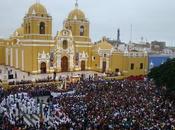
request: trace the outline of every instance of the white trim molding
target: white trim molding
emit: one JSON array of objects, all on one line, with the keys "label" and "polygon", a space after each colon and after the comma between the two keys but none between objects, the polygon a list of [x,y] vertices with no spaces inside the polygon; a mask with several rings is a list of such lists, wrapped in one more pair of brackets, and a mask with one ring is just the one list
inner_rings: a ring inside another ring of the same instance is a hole
[{"label": "white trim molding", "polygon": [[22,39],[24,40],[19,40],[19,42],[27,42],[32,43],[30,42],[35,42],[48,43],[55,43],[55,40],[39,40],[27,39],[28,40]]},{"label": "white trim molding", "polygon": [[16,57],[16,68],[18,68],[18,49],[16,47],[16,55],[15,53]]},{"label": "white trim molding", "polygon": [[21,46],[29,47],[33,46],[31,47],[54,47],[56,45],[52,44],[21,44]]},{"label": "white trim molding", "polygon": [[93,46],[91,45],[75,45],[75,47],[79,47],[83,48],[87,47],[91,48]]},{"label": "white trim molding", "polygon": [[10,66],[13,66],[13,48],[10,48]]},{"label": "white trim molding", "polygon": [[49,72],[49,68],[50,54],[49,53],[45,53],[44,49],[42,53],[38,53],[38,71],[40,74],[40,66],[42,62],[46,63],[46,68],[47,70],[45,71]]},{"label": "white trim molding", "polygon": [[9,56],[9,50],[10,49],[6,48],[6,65],[10,64],[8,62],[9,58],[8,60]]},{"label": "white trim molding", "polygon": [[24,72],[24,50],[22,50],[21,54],[22,52],[22,69]]}]

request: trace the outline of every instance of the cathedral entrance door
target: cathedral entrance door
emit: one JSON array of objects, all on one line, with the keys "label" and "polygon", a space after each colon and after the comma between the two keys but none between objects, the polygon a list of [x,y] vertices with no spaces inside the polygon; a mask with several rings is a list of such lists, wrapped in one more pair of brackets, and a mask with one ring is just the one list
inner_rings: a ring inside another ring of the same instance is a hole
[{"label": "cathedral entrance door", "polygon": [[61,71],[63,72],[67,72],[68,70],[68,59],[65,55],[63,58],[62,56],[61,63]]},{"label": "cathedral entrance door", "polygon": [[46,67],[46,63],[44,62],[42,62],[40,66],[40,69],[42,74],[46,73],[46,69],[47,71]]},{"label": "cathedral entrance door", "polygon": [[85,71],[85,61],[81,61],[81,71]]},{"label": "cathedral entrance door", "polygon": [[103,69],[102,67],[102,73],[106,72],[106,61],[103,61],[103,67],[102,65]]}]

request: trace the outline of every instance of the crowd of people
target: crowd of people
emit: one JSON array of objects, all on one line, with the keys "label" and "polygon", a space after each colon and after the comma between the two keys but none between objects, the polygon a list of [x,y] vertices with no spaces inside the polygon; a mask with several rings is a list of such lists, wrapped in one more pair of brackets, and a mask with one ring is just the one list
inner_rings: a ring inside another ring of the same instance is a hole
[{"label": "crowd of people", "polygon": [[38,79],[34,81],[30,80],[25,80],[17,81],[13,81],[9,82],[9,85],[22,85],[26,84],[39,83],[53,82],[54,82],[53,78],[48,76],[47,78],[42,79]]},{"label": "crowd of people", "polygon": [[[152,81],[140,80],[133,80],[129,79],[121,80],[109,80],[101,79],[95,80],[92,78],[88,78],[90,79],[85,79],[73,84],[69,84],[69,87],[74,89],[74,93],[68,94],[61,93],[58,97],[50,97],[48,104],[51,104],[57,106],[63,115],[60,118],[66,117],[64,121],[57,120],[57,126],[52,123],[50,125],[46,119],[43,123],[48,125],[39,125],[42,126],[41,130],[49,129],[58,130],[62,126],[63,129],[80,130],[175,130],[175,102],[165,98],[161,91],[162,90],[158,90]],[[31,97],[35,95],[40,96],[40,92],[38,88],[32,90],[36,93],[34,95],[30,94],[31,90],[27,89],[26,91]],[[50,85],[41,87],[38,87],[50,92],[54,91]],[[36,125],[34,126],[27,126],[24,128],[30,130],[37,129]],[[49,112],[43,108],[43,112],[46,117]],[[60,113],[58,112],[53,114],[60,116]],[[52,119],[53,123],[56,120]],[[31,102],[28,99],[27,102]],[[4,119],[10,119],[6,118]]]},{"label": "crowd of people", "polygon": [[[23,80],[19,82],[20,81],[14,81],[9,83],[8,87],[6,87],[6,91],[4,91],[4,94],[7,95],[13,94],[21,92],[26,92],[33,96],[49,96],[51,92],[64,92],[65,90],[63,89],[64,85],[64,82],[66,81],[62,80],[51,82],[51,81],[47,79],[42,79],[44,80],[36,80],[36,82],[33,82],[29,80],[25,81],[23,81]],[[69,86],[67,89],[70,90]]]},{"label": "crowd of people", "polygon": [[73,129],[95,129],[104,130],[111,129],[120,130],[124,129],[133,130],[161,130],[159,129],[168,130],[175,130],[175,104],[167,99],[163,98],[160,91],[158,91],[153,83],[149,81],[139,80],[138,81],[134,80],[119,80],[121,81],[113,80],[114,81],[108,80],[103,80],[91,81],[85,80],[78,83],[76,87],[77,87],[76,92],[73,96],[70,97],[65,95],[61,97],[61,96],[56,99],[57,102],[62,104],[66,114],[67,112],[73,123]]},{"label": "crowd of people", "polygon": [[5,94],[5,92],[2,85],[2,81],[0,81],[0,103],[2,101]]},{"label": "crowd of people", "polygon": [[[0,113],[3,113],[4,117],[3,118],[2,124],[4,124],[3,129],[4,130],[8,130],[10,129],[9,126],[19,126],[22,128],[29,128],[31,127],[36,129],[43,128],[58,128],[62,125],[67,124],[71,121],[70,120],[67,115],[63,112],[62,107],[58,104],[53,104],[47,103],[42,100],[38,98],[37,99],[33,98],[26,93],[17,93],[19,94],[10,95],[3,100],[0,105]],[[44,122],[40,122],[40,118],[43,118]]]}]

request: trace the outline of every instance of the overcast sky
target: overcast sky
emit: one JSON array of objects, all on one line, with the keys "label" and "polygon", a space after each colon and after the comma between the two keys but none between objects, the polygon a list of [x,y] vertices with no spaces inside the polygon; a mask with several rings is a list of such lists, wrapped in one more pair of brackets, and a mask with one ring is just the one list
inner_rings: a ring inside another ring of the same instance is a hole
[{"label": "overcast sky", "polygon": [[[175,0],[79,0],[79,8],[83,11],[90,22],[91,29],[90,34],[93,42],[94,41],[100,40],[104,35],[113,39],[116,39],[117,35],[117,28],[120,28],[121,32],[121,40],[127,42],[130,40],[130,29],[132,23],[133,29],[133,41],[137,42],[141,41],[141,37],[144,37],[144,39],[150,41],[154,40],[165,41],[170,45],[175,46]],[[0,37],[7,37],[12,34],[15,30],[17,28],[21,25],[24,16],[28,9],[36,0],[0,0]],[[57,31],[61,30],[63,26],[63,20],[67,17],[69,13],[74,7],[75,0],[39,0],[47,9],[49,13],[53,18],[53,35],[55,35]]]}]

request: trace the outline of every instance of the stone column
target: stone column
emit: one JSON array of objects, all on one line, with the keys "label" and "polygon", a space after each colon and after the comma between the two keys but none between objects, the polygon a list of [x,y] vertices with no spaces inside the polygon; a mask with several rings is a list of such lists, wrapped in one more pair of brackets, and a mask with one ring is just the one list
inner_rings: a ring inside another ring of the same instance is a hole
[{"label": "stone column", "polygon": [[61,71],[61,55],[59,53],[57,56],[57,66],[56,66],[58,71]]},{"label": "stone column", "polygon": [[74,69],[73,54],[71,54],[70,57],[70,61],[69,68],[70,66],[70,71],[73,71]]},{"label": "stone column", "polygon": [[9,51],[7,47],[6,50],[6,65],[10,64],[8,62],[9,58],[8,60],[9,56]]},{"label": "stone column", "polygon": [[100,57],[100,70],[102,70],[103,59],[104,58]]},{"label": "stone column", "polygon": [[10,48],[10,66],[13,66],[13,48]]},{"label": "stone column", "polygon": [[18,68],[18,49],[16,49],[16,68]]},{"label": "stone column", "polygon": [[38,58],[38,73],[42,73],[41,72],[40,68],[41,62]]},{"label": "stone column", "polygon": [[109,69],[109,58],[106,58],[106,70],[108,73]]},{"label": "stone column", "polygon": [[45,73],[49,73],[50,68],[49,61],[50,60],[47,60],[45,61],[46,65],[46,70],[47,72]]},{"label": "stone column", "polygon": [[86,57],[85,64],[85,70],[90,69],[88,66],[88,59]]},{"label": "stone column", "polygon": [[24,50],[22,50],[22,70],[24,70]]}]

